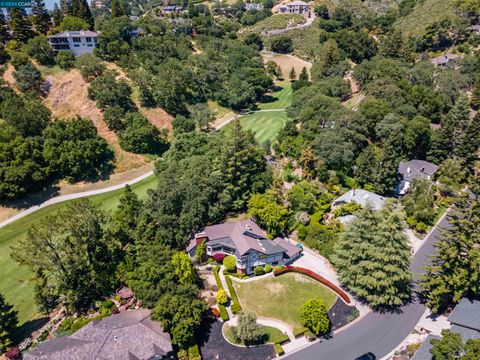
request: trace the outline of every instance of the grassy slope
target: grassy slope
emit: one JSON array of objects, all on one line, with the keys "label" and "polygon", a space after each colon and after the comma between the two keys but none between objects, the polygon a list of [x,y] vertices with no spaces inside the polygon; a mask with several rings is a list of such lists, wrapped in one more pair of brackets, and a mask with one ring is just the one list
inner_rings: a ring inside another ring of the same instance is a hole
[{"label": "grassy slope", "polygon": [[260,21],[254,25],[245,27],[242,32],[243,34],[252,33],[257,33],[270,30],[277,29],[283,29],[287,27],[290,21],[292,21],[290,26],[294,26],[299,24],[303,24],[306,20],[303,16],[296,14],[277,14]]},{"label": "grassy slope", "polygon": [[[27,268],[19,265],[10,258],[11,247],[26,236],[26,232],[31,226],[47,216],[54,214],[65,207],[70,202],[65,202],[44,208],[7,226],[0,229],[0,293],[4,294],[8,302],[14,305],[15,309],[19,311],[19,316],[20,324],[37,317],[39,313],[34,303],[33,290],[32,283],[28,281],[31,274]],[[118,190],[112,192],[88,197],[95,202],[101,204],[102,208],[106,210],[114,209],[117,205],[118,201],[124,190]],[[146,197],[147,189],[155,187],[156,178],[152,176],[132,186],[132,189],[142,198]]]},{"label": "grassy slope", "polygon": [[328,310],[333,306],[337,298],[335,294],[323,285],[312,279],[300,274],[288,273],[278,277],[259,280],[251,282],[233,282],[243,308],[246,310],[252,311],[259,316],[264,316],[280,320],[286,322],[293,328],[301,326],[300,319],[300,307],[308,300],[314,298],[323,298]]},{"label": "grassy slope", "polygon": [[401,28],[405,36],[421,36],[424,32],[427,26],[439,21],[447,18],[453,20],[457,18],[457,16],[454,12],[455,5],[455,1],[451,0],[425,0],[424,2],[416,6],[412,12],[404,18],[397,21],[396,26]]}]

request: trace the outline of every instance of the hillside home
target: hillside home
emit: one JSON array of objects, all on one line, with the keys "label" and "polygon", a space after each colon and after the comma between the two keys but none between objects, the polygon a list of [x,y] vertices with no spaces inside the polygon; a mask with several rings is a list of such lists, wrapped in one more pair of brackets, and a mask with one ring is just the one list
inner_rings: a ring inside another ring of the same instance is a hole
[{"label": "hillside home", "polygon": [[183,13],[183,8],[180,6],[172,5],[168,5],[170,6],[164,6],[161,11],[162,15],[180,14]]},{"label": "hillside home", "polygon": [[196,234],[191,240],[186,250],[191,257],[196,256],[196,247],[206,241],[206,249],[207,255],[211,256],[218,253],[235,256],[237,260],[237,272],[241,274],[245,274],[249,275],[253,273],[255,267],[269,264],[273,266],[280,265],[287,265],[300,257],[302,250],[281,237],[273,240],[267,239],[264,231],[252,220],[241,220],[243,221],[229,222],[205,227],[203,231]]},{"label": "hillside home", "polygon": [[351,202],[355,202],[364,207],[370,203],[374,210],[381,210],[386,200],[386,198],[366,190],[360,189],[353,189],[348,191],[344,194],[338,198],[333,201],[332,208],[341,206]]},{"label": "hillside home", "polygon": [[114,360],[148,360],[152,359],[163,360],[175,358],[169,334],[164,332],[160,324],[150,319],[150,310],[144,309],[126,311],[98,320],[94,320],[70,336],[65,336],[42,342],[38,347],[24,355],[24,360],[87,360],[91,359]]},{"label": "hillside home", "polygon": [[48,40],[52,47],[55,52],[62,50],[70,50],[76,56],[81,55],[87,53],[93,53],[93,51],[97,46],[97,41],[98,33],[89,30],[81,31],[65,31],[48,37]]},{"label": "hillside home", "polygon": [[[453,333],[460,333],[463,343],[471,339],[480,339],[480,301],[470,300],[463,298],[456,306],[453,311],[447,319],[450,324],[450,329]],[[437,335],[429,334],[417,351],[415,353],[412,360],[432,360],[433,358],[431,352],[432,345],[430,342],[431,339],[440,339],[441,337]]]},{"label": "hillside home", "polygon": [[261,10],[265,7],[264,6],[263,4],[255,3],[245,3],[245,8],[247,11],[250,10]]},{"label": "hillside home", "polygon": [[437,172],[438,168],[435,164],[422,160],[413,160],[406,162],[400,162],[398,172],[401,180],[395,192],[399,195],[403,195],[407,192],[411,185],[414,179],[433,179],[434,174]]},{"label": "hillside home", "polygon": [[435,58],[431,59],[431,63],[436,66],[438,67],[442,67],[447,65],[452,62],[456,61],[459,57],[460,56],[455,54],[449,53],[442,55]]},{"label": "hillside home", "polygon": [[302,1],[295,1],[279,6],[279,10],[281,14],[297,14],[305,16],[309,16],[310,14],[310,8],[308,4]]}]

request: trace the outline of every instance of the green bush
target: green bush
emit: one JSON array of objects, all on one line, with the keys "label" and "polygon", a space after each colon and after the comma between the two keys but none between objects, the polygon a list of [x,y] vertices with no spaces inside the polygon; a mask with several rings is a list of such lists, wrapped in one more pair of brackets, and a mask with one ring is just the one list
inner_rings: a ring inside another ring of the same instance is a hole
[{"label": "green bush", "polygon": [[188,348],[188,356],[189,360],[201,360],[200,350],[199,349],[197,344],[194,344]]},{"label": "green bush", "polygon": [[220,266],[216,266],[214,269],[214,276],[216,280],[217,286],[219,290],[223,289],[223,288],[219,275]]},{"label": "green bush", "polygon": [[305,327],[298,327],[293,329],[293,336],[296,338],[300,336],[303,336],[308,329]]},{"label": "green bush", "polygon": [[350,215],[361,209],[361,205],[354,201],[348,203],[333,210],[333,215],[334,213],[335,217],[339,217],[343,216]]},{"label": "green bush", "polygon": [[255,267],[254,271],[254,275],[257,276],[264,275],[265,273],[264,267],[260,266],[256,266],[258,267]]},{"label": "green bush", "polygon": [[71,69],[71,68],[75,67],[75,63],[76,61],[75,57],[71,51],[69,50],[62,50],[57,53],[56,58],[56,62],[59,67],[63,69]]},{"label": "green bush", "polygon": [[231,256],[224,257],[223,264],[228,272],[232,272],[236,271],[236,258],[237,257],[229,255]]},{"label": "green bush", "polygon": [[280,265],[276,265],[278,266],[273,267],[274,272],[275,270],[279,270],[283,268],[285,266]]},{"label": "green bush", "polygon": [[228,301],[228,296],[226,291],[222,289],[219,289],[217,293],[216,297],[218,304],[225,305]]},{"label": "green bush", "polygon": [[416,230],[420,233],[425,233],[427,231],[428,227],[424,222],[418,222],[416,225]]},{"label": "green bush", "polygon": [[125,111],[122,107],[116,106],[115,106],[107,108],[104,112],[104,119],[107,125],[111,130],[118,131],[124,129],[125,125],[125,115],[126,115]]},{"label": "green bush", "polygon": [[275,351],[277,355],[277,356],[281,356],[285,354],[285,353],[281,345],[277,343],[274,344]]},{"label": "green bush", "polygon": [[232,300],[231,309],[234,314],[239,314],[242,310],[242,308],[240,304],[234,287],[233,286],[232,281],[229,276],[225,277],[228,289]]},{"label": "green bush", "polygon": [[76,65],[85,81],[90,82],[102,74],[106,70],[106,66],[102,63],[100,59],[95,56],[91,54],[85,54],[76,58]]},{"label": "green bush", "polygon": [[187,350],[183,349],[180,349],[177,354],[177,356],[178,360],[189,360],[189,358]]},{"label": "green bush", "polygon": [[266,264],[264,268],[265,273],[269,273],[272,272],[272,266],[270,264]]},{"label": "green bush", "polygon": [[227,311],[224,305],[219,304],[220,315],[223,321],[227,321],[229,320],[229,316]]}]

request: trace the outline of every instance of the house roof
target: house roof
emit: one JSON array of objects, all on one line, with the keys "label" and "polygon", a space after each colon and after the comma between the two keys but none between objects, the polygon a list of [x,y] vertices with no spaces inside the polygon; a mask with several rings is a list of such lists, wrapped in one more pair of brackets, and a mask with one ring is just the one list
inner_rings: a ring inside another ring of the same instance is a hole
[{"label": "house roof", "polygon": [[88,37],[97,37],[98,33],[93,31],[87,30],[82,30],[80,31],[65,31],[57,34],[51,35],[50,34],[49,38],[66,38],[75,36]]},{"label": "house roof", "polygon": [[432,356],[430,352],[433,346],[430,342],[431,339],[440,339],[440,337],[438,336],[432,335],[428,335],[427,337],[421,345],[417,350],[411,360],[431,360]]},{"label": "house roof", "polygon": [[302,1],[292,1],[294,2],[287,3],[286,6],[308,6],[310,5]]},{"label": "house roof", "polygon": [[463,341],[464,342],[471,339],[480,339],[480,331],[461,326],[460,326],[453,324],[450,329],[453,332],[458,333],[460,334]]},{"label": "house roof", "polygon": [[428,176],[432,176],[438,170],[438,166],[432,163],[422,160],[413,160],[406,162],[400,162],[398,171],[404,180],[412,182],[414,178],[424,178]]},{"label": "house roof", "polygon": [[444,65],[446,64],[459,58],[459,55],[450,53],[448,53],[432,59],[431,62],[432,64],[437,65]]},{"label": "house roof", "polygon": [[[242,256],[249,251],[253,249],[254,250],[268,255],[287,251],[283,247],[272,241],[266,238],[266,234],[253,220],[240,220],[242,221],[229,222],[205,227],[203,231],[208,238],[208,244],[222,243],[228,246],[233,246],[236,250],[236,256]],[[190,243],[188,248],[192,249],[194,244]]]},{"label": "house roof", "polygon": [[302,251],[302,249],[284,239],[284,238],[277,237],[272,241],[276,244],[286,250],[286,253],[288,256],[290,258],[296,255]]},{"label": "house roof", "polygon": [[348,203],[354,201],[364,207],[369,203],[372,205],[375,210],[380,210],[383,206],[386,199],[381,196],[366,190],[360,189],[353,189],[348,191],[333,202],[334,205],[339,205]]},{"label": "house roof", "polygon": [[150,310],[144,309],[138,309],[116,314],[98,321],[93,321],[72,335],[44,342],[37,348],[24,356],[24,360],[105,360],[109,359],[124,360],[137,359],[146,360],[156,356],[165,356],[173,351],[169,335],[163,331],[159,323],[150,320]]},{"label": "house roof", "polygon": [[448,318],[448,320],[453,324],[478,331],[480,331],[480,301],[465,299],[467,298],[463,298],[456,306]]}]

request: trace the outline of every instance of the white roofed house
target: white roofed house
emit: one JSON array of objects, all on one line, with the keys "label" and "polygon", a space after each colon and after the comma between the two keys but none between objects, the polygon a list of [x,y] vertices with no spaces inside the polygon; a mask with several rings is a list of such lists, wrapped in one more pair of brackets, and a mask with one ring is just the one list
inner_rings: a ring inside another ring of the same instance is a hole
[{"label": "white roofed house", "polygon": [[48,40],[54,51],[57,52],[63,50],[70,50],[76,56],[81,55],[87,53],[92,53],[97,46],[98,33],[93,31],[87,30],[82,30],[80,31],[66,31],[56,34],[48,36]]},{"label": "white roofed house", "polygon": [[294,1],[289,3],[282,5],[279,7],[280,13],[285,14],[299,14],[305,16],[309,16],[310,14],[310,5],[302,1]]}]

